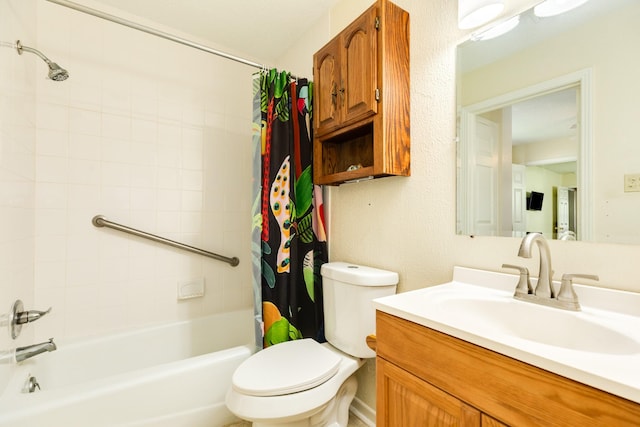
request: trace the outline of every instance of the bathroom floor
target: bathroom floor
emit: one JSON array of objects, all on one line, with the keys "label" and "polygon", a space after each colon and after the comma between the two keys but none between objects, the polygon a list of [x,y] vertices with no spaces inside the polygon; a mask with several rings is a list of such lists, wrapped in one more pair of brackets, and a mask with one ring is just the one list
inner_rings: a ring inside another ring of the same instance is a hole
[{"label": "bathroom floor", "polygon": [[[350,414],[349,422],[347,427],[367,427],[367,425],[362,421],[358,418],[352,414]],[[225,426],[226,427],[250,427],[251,423],[249,422],[244,421],[236,423]]]}]

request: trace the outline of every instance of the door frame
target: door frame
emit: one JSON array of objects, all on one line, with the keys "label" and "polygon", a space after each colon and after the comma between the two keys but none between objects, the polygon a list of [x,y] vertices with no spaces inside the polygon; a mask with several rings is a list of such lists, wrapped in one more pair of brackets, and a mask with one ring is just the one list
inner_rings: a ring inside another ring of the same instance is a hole
[{"label": "door frame", "polygon": [[460,225],[469,224],[467,219],[469,192],[472,174],[468,172],[469,164],[468,148],[470,135],[475,135],[475,116],[490,111],[502,108],[520,101],[571,87],[579,87],[578,105],[580,121],[579,130],[579,152],[577,164],[577,186],[580,192],[578,199],[578,232],[581,241],[591,241],[593,237],[594,202],[593,165],[592,74],[592,70],[588,68],[520,89],[474,104],[460,108],[459,159],[460,165],[458,190],[463,194],[458,196],[459,205],[458,212],[461,216]]}]

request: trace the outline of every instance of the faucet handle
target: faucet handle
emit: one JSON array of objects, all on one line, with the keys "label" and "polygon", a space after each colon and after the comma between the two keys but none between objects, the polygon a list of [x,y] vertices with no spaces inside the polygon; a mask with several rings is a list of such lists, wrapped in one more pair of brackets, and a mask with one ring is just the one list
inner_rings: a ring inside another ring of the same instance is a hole
[{"label": "faucet handle", "polygon": [[533,293],[533,289],[529,277],[529,272],[527,268],[520,266],[508,264],[503,264],[502,267],[503,268],[517,269],[520,273],[520,277],[514,295],[515,296],[531,294]]},{"label": "faucet handle", "polygon": [[45,311],[31,310],[25,311],[23,302],[19,299],[14,302],[11,313],[9,314],[7,323],[10,328],[12,338],[15,339],[20,335],[21,329],[23,324],[35,321],[47,314],[51,312],[51,307]]},{"label": "faucet handle", "polygon": [[599,277],[597,275],[583,274],[563,274],[561,281],[561,286],[556,299],[568,308],[575,310],[579,310],[580,306],[578,301],[578,297],[574,290],[572,282],[573,278],[582,278],[599,281]]},{"label": "faucet handle", "polygon": [[46,311],[30,310],[17,313],[16,318],[16,322],[19,324],[23,324],[35,321],[47,314],[51,312],[52,308],[53,307],[49,307]]}]

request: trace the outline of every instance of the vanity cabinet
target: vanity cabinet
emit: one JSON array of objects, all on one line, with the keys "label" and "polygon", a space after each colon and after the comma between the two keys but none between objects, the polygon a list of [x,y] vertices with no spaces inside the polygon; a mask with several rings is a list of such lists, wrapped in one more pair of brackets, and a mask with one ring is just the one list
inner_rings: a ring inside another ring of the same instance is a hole
[{"label": "vanity cabinet", "polygon": [[392,175],[410,175],[409,44],[409,14],[387,0],[379,0],[314,55],[314,183],[336,185],[349,180]]},{"label": "vanity cabinet", "polygon": [[428,425],[433,426],[485,426],[635,426],[640,425],[640,405],[630,401],[483,348],[409,321],[378,311],[376,316],[377,354],[376,364],[377,376],[377,427],[384,427]]}]

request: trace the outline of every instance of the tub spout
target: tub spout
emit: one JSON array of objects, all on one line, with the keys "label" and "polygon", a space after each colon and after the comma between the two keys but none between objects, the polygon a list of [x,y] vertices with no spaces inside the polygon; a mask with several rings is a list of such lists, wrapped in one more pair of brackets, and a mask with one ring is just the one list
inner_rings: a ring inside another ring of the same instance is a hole
[{"label": "tub spout", "polygon": [[57,349],[52,337],[49,340],[42,343],[32,345],[23,347],[16,348],[15,353],[15,359],[17,363],[21,362],[44,352],[50,352]]}]

